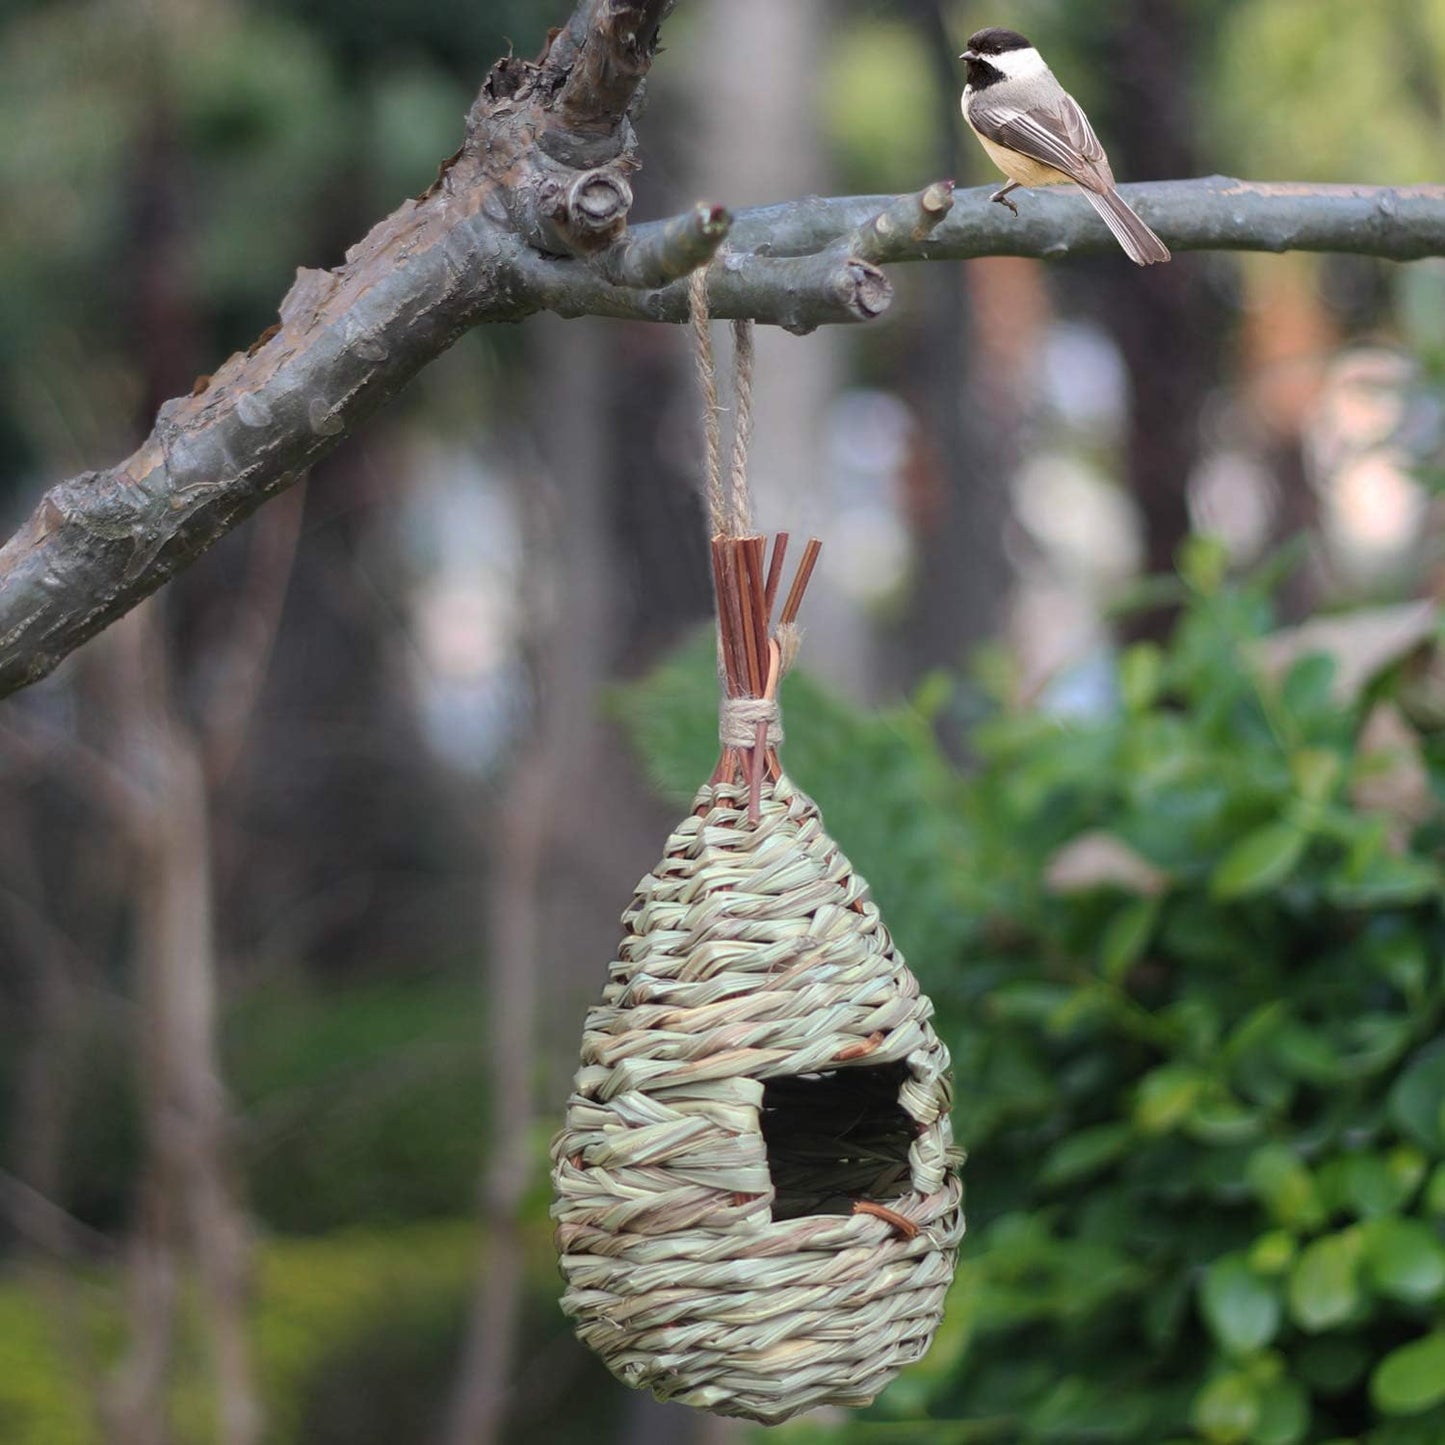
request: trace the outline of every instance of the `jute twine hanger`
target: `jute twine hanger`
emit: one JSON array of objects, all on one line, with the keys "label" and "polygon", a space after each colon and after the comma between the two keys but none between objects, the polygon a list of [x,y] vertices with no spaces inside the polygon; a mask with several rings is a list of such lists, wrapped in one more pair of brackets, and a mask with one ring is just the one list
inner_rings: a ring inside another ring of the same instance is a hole
[{"label": "jute twine hanger", "polygon": [[696,368],[703,399],[705,451],[705,485],[719,631],[719,676],[723,694],[718,728],[722,752],[710,783],[746,779],[749,789],[748,822],[758,824],[763,776],[776,782],[782,774],[777,750],[783,739],[778,686],[794,662],[801,639],[796,619],[821,548],[818,538],[810,538],[774,629],[771,621],[790,536],[779,532],[766,563],[767,539],[753,531],[748,461],[751,440],[755,323],[750,319],[733,320],[733,420],[730,465],[724,482],[721,414],[704,270],[698,269],[689,278],[689,296]]}]

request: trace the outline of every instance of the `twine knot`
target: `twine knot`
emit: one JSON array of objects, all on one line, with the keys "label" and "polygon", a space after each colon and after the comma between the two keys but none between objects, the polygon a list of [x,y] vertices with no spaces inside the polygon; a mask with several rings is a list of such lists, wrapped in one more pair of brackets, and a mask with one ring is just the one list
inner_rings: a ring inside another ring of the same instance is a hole
[{"label": "twine knot", "polygon": [[783,741],[785,734],[782,726],[780,705],[776,699],[740,697],[724,698],[721,703],[719,717],[719,737],[723,748],[750,749],[755,746],[758,723],[766,724],[766,746],[776,749]]}]

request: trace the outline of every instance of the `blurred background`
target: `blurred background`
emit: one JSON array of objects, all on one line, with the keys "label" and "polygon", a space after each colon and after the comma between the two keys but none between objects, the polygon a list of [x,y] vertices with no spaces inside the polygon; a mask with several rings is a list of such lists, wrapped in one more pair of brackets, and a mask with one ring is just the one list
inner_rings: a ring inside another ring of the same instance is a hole
[{"label": "blurred background", "polygon": [[[158,596],[0,711],[0,1438],[16,1445],[735,1440],[747,1432],[628,1394],[576,1345],[557,1310],[544,1147],[567,1091],[581,1018],[613,955],[618,914],[709,761],[708,643],[685,650],[711,609],[698,484],[699,412],[683,335],[664,326],[544,317],[468,335],[397,402]],[[1397,604],[1436,594],[1445,439],[1445,260],[1191,254],[1143,272],[1114,255],[1049,264],[1006,258],[894,268],[895,307],[869,329],[760,337],[754,478],[760,524],[825,541],[808,609],[794,769],[875,887],[902,946],[939,1003],[960,1067],[958,1133],[973,1152],[970,951],[994,906],[958,885],[979,831],[964,781],[999,763],[975,729],[1002,709],[1087,735],[1127,710],[1188,600],[1265,569],[1269,626],[1366,604],[1410,625]],[[0,0],[0,522],[17,525],[48,482],[122,458],[148,430],[155,408],[268,326],[297,266],[332,266],[374,220],[429,184],[492,60],[536,53],[565,0]],[[1445,145],[1445,0],[1017,0],[1007,8],[930,0],[685,0],[668,26],[643,123],[638,219],[714,197],[734,208],[807,195],[997,181],[958,117],[958,53],[972,27],[1001,22],[1028,32],[1090,114],[1123,180],[1206,175],[1402,184],[1439,180]],[[970,1342],[956,1329],[933,1372],[880,1406],[890,1439],[1164,1439],[1156,1423],[1022,1425],[1045,1384],[1020,1377],[987,1433],[968,1433]],[[971,1250],[999,1209],[984,1163],[970,1182]],[[806,1439],[873,1439],[884,1426],[821,1420]],[[898,1434],[931,1413],[956,1433]]]}]

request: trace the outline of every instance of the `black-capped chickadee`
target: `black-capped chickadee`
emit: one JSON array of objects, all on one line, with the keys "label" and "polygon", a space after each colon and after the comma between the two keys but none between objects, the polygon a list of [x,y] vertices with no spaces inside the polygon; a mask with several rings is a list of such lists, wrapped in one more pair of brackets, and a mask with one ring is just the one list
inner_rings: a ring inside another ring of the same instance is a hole
[{"label": "black-capped chickadee", "polygon": [[1170,260],[1169,249],[1118,194],[1106,154],[1079,104],[1065,92],[1037,50],[1024,36],[1003,27],[990,27],[973,33],[961,58],[967,62],[967,82],[961,99],[964,116],[994,163],[1009,177],[1008,183],[990,198],[1018,212],[1008,193],[1018,187],[1038,187],[1071,181],[1078,185],[1133,262],[1143,265]]}]

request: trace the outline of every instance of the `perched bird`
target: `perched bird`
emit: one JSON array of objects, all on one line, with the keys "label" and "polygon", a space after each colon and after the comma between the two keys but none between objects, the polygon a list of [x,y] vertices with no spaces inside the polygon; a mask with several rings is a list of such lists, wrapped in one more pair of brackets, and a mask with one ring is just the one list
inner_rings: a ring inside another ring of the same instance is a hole
[{"label": "perched bird", "polygon": [[967,82],[962,95],[963,114],[993,162],[1009,177],[1008,183],[990,198],[1019,214],[1008,193],[1018,187],[1038,187],[1071,181],[1079,186],[1132,261],[1142,265],[1170,260],[1170,250],[1118,194],[1106,154],[1081,107],[1061,86],[1037,50],[1022,34],[1000,27],[990,27],[973,33],[961,58],[967,62]]}]

